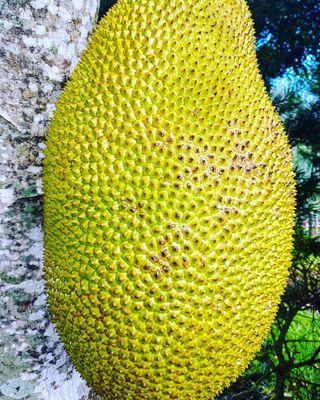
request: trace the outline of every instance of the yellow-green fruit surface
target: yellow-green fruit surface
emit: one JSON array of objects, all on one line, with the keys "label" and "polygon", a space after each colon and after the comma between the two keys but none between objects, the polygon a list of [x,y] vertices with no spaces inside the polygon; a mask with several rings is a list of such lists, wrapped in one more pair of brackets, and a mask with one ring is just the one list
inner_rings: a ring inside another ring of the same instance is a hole
[{"label": "yellow-green fruit surface", "polygon": [[76,368],[93,388],[107,400],[135,400],[212,399],[242,372],[261,345],[271,325],[286,282],[291,255],[294,212],[294,184],[290,149],[280,121],[269,99],[259,72],[254,47],[253,22],[244,0],[120,0],[109,12],[96,29],[86,50],[60,98],[49,130],[44,165],[45,215],[45,271],[48,299],[54,322]]}]

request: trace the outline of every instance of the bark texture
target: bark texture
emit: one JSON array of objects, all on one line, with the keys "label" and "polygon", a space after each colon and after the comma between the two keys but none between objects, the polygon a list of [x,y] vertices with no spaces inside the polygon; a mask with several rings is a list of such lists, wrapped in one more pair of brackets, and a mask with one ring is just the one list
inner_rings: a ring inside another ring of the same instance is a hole
[{"label": "bark texture", "polygon": [[41,162],[46,128],[55,103],[66,79],[77,62],[96,20],[100,0],[0,0],[0,212],[0,398],[4,400],[15,399],[46,400],[83,400],[95,397],[72,366],[49,319],[42,276],[42,216]]}]

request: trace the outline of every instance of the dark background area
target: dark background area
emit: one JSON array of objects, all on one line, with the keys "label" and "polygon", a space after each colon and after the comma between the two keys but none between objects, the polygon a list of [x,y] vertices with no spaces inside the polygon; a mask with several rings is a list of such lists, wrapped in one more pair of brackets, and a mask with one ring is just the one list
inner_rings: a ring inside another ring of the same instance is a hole
[{"label": "dark background area", "polygon": [[[320,200],[320,68],[319,64],[320,46],[320,0],[248,0],[255,24],[257,41],[256,45],[260,69],[271,97],[282,119],[294,153],[297,187],[297,211],[293,260],[289,282],[272,329],[262,348],[243,376],[222,394],[219,400],[281,400],[285,399],[302,400],[320,400],[320,258],[320,213],[319,208]],[[111,0],[102,0],[100,14],[101,18],[115,2]]]}]

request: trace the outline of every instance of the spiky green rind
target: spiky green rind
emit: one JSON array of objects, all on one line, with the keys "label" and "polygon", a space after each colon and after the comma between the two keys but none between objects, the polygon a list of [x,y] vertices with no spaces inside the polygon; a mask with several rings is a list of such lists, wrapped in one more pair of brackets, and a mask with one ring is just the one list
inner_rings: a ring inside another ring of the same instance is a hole
[{"label": "spiky green rind", "polygon": [[251,17],[244,0],[119,0],[99,25],[59,101],[49,130],[44,168],[45,214],[45,271],[48,299],[54,321],[74,364],[91,386],[106,399],[133,400],[211,399],[242,372],[260,346],[270,327],[284,288],[291,257],[294,210],[294,183],[290,150],[280,121],[268,97],[257,66]]}]

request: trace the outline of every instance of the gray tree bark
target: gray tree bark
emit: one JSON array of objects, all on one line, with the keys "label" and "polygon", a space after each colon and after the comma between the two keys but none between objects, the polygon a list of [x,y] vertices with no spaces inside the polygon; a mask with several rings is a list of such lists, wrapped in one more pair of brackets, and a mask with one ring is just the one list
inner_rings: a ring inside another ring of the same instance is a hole
[{"label": "gray tree bark", "polygon": [[42,275],[42,217],[41,161],[46,128],[55,103],[66,79],[78,60],[96,20],[100,0],[0,0],[0,228],[0,398],[4,400],[15,399],[48,400],[82,400],[93,398],[93,394],[72,366],[49,319]]}]

